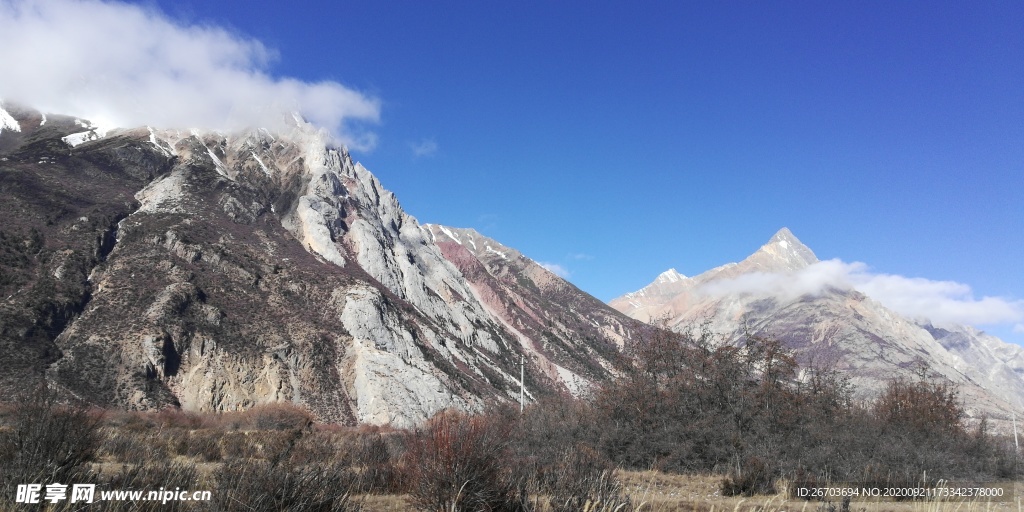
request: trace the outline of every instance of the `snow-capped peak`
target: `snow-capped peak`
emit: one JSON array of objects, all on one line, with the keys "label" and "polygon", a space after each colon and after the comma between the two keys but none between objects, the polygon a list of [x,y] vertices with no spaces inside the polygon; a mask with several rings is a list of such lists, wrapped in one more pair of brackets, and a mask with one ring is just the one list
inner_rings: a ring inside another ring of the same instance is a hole
[{"label": "snow-capped peak", "polygon": [[655,282],[662,284],[673,283],[683,280],[688,279],[685,275],[678,273],[675,268],[670,268],[670,269],[662,273],[657,277]]},{"label": "snow-capped peak", "polygon": [[768,243],[770,244],[777,243],[785,245],[791,242],[798,245],[802,245],[792,232],[787,227],[783,227],[775,233]]},{"label": "snow-capped peak", "polygon": [[[764,259],[773,260],[782,267],[772,270],[794,270],[805,267],[819,261],[813,252],[806,246],[787,228],[783,227],[764,245],[750,257],[760,261]],[[779,265],[768,265],[768,267],[775,267]]]}]

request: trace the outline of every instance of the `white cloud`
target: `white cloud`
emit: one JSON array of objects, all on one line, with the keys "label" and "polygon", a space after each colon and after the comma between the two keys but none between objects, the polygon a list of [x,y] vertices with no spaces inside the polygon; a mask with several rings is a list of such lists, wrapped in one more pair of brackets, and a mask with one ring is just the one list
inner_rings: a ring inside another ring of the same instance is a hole
[{"label": "white cloud", "polygon": [[570,276],[570,271],[561,265],[553,263],[543,262],[537,262],[539,265],[555,275],[564,279],[568,279]]},{"label": "white cloud", "polygon": [[792,274],[756,272],[743,274],[735,278],[711,281],[700,288],[702,293],[714,296],[749,293],[775,296],[783,300],[792,300],[806,294],[817,295],[829,288],[849,289],[853,287],[849,277],[864,267],[861,263],[847,264],[838,260],[829,260],[816,263]]},{"label": "white cloud", "polygon": [[163,128],[199,128],[229,130],[257,127],[282,128],[292,111],[314,124],[327,129],[341,142],[355,149],[369,149],[375,143],[373,134],[359,128],[359,124],[379,120],[380,101],[332,81],[308,82],[286,77],[272,77],[267,68],[275,54],[259,42],[211,25],[184,25],[151,8],[97,0],[0,0],[0,97],[45,111],[80,116],[106,127],[151,125]]},{"label": "white cloud", "polygon": [[951,281],[938,281],[887,274],[877,274],[870,272],[865,264],[857,262],[849,264],[838,260],[829,260],[816,263],[792,274],[760,273],[745,274],[732,279],[713,281],[701,287],[701,292],[714,296],[742,293],[767,294],[787,301],[806,294],[819,294],[829,288],[856,289],[894,311],[910,318],[926,318],[936,323],[979,324],[1007,324],[1024,321],[1024,301],[997,297],[975,298],[969,285]]},{"label": "white cloud", "polygon": [[933,281],[921,278],[909,278],[897,275],[866,275],[852,277],[861,279],[856,286],[858,290],[880,302],[887,307],[907,316],[918,318],[927,318],[939,323],[948,322],[967,324],[994,324],[1018,322],[1024,319],[1024,301],[988,296],[978,299],[973,296],[971,288],[967,285],[951,281]]},{"label": "white cloud", "polygon": [[433,139],[424,139],[415,143],[410,143],[410,147],[415,157],[419,158],[432,156],[438,151],[438,145]]}]

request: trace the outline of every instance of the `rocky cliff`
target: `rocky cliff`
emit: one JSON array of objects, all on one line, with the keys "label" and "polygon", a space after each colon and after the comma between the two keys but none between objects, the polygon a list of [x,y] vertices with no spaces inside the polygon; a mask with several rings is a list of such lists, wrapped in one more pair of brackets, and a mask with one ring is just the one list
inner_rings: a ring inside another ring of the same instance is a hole
[{"label": "rocky cliff", "polygon": [[411,425],[444,408],[479,409],[487,402],[519,399],[519,360],[526,360],[526,396],[560,392],[579,394],[614,374],[619,349],[643,327],[493,241],[486,242],[505,257],[468,250],[437,227],[418,224],[372,174],[319,131],[297,118],[284,134],[257,130],[236,134],[144,128],[104,131],[81,119],[41,113],[7,104],[0,107],[0,212],[6,220],[0,231],[0,387],[5,394],[43,380],[56,390],[105,406],[146,409],[174,406],[200,411],[235,410],[262,403],[286,401],[305,406],[324,421]]}]

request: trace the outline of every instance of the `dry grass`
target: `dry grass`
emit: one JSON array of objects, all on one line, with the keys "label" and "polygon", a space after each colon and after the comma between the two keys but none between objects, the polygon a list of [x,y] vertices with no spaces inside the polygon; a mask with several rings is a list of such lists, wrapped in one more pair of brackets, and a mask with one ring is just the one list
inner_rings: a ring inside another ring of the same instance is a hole
[{"label": "dry grass", "polygon": [[[788,499],[781,493],[770,495],[761,495],[750,498],[720,496],[721,475],[678,475],[652,471],[620,471],[615,474],[632,500],[633,508],[620,512],[841,512],[841,504],[837,502],[831,504]],[[980,501],[957,503],[948,501],[942,502],[899,502],[851,503],[850,512],[1021,512],[1020,493],[1024,483],[1018,483],[1017,501],[1001,503],[988,503]],[[407,495],[365,495],[359,497],[364,512],[390,512],[411,510]]]},{"label": "dry grass", "polygon": [[[177,504],[181,510],[303,509],[326,504],[342,496],[335,510],[395,511],[414,510],[412,496],[400,493],[409,488],[409,474],[395,465],[410,437],[389,429],[312,424],[307,414],[290,406],[258,408],[244,413],[206,415],[169,411],[153,413],[108,412],[97,427],[96,456],[84,464],[90,478],[112,488],[151,490],[172,483],[183,488],[214,490],[214,502],[205,506]],[[722,496],[722,475],[679,475],[653,471],[617,471],[613,474],[618,482],[613,493],[600,493],[591,488],[565,496],[582,496],[579,500],[557,510],[595,512],[1023,512],[1020,499],[1024,483],[1016,483],[1015,502],[852,502],[846,510],[841,502],[825,503],[789,499],[782,490],[787,482],[778,482],[779,493],[744,498]],[[570,503],[557,494],[560,487],[549,482],[532,488],[528,509],[534,512],[555,512],[548,502]],[[576,482],[572,468],[589,467],[586,460],[571,457],[548,476],[555,482]],[[448,460],[432,470],[420,462],[415,465],[432,474],[454,464]],[[449,448],[464,447],[464,439],[447,443]],[[9,435],[13,428],[0,422],[0,431]],[[590,503],[597,496],[605,496],[609,503]],[[509,461],[499,456],[499,467],[506,468]],[[7,510],[7,502],[0,499],[0,512]],[[569,449],[569,454],[587,454]]]},{"label": "dry grass", "polygon": [[[720,496],[721,475],[675,475],[652,471],[618,471],[616,475],[636,505],[635,511],[654,512],[673,512],[677,511],[700,512],[842,512],[842,504],[838,501],[832,503],[814,502],[787,498],[783,492],[749,498]],[[1024,489],[1024,482],[1016,482],[1015,500],[1008,502],[967,501],[899,502],[886,501],[870,502],[851,502],[849,512],[1023,512],[1021,494]]]},{"label": "dry grass", "polygon": [[371,494],[356,496],[356,500],[362,503],[362,510],[365,512],[400,512],[410,510],[409,499],[409,495],[394,495],[390,494],[386,495]]}]

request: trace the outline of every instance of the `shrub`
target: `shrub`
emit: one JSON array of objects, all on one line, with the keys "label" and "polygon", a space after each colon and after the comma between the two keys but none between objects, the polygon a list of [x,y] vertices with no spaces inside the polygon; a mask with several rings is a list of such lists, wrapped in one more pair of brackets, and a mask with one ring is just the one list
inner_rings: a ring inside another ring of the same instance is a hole
[{"label": "shrub", "polygon": [[463,511],[484,511],[493,512],[522,510],[524,499],[524,489],[516,484],[510,466],[510,451],[508,444],[510,424],[493,422],[482,416],[471,417],[458,412],[442,412],[429,421],[425,427],[410,434],[403,463],[404,473],[412,503],[419,509],[438,512]]},{"label": "shrub", "polygon": [[580,445],[564,451],[558,464],[551,468],[545,468],[545,478],[539,490],[549,496],[549,509],[553,512],[572,512],[586,509],[596,504],[610,505],[614,508],[623,505],[628,509],[630,502],[629,498],[623,495],[621,484],[613,477],[613,468],[607,460],[588,446]]},{"label": "shrub", "polygon": [[83,406],[57,404],[54,396],[43,386],[32,393],[24,395],[17,400],[10,417],[11,429],[0,437],[0,454],[4,454],[4,459],[0,461],[0,482],[5,487],[19,484],[36,482],[41,483],[81,481],[88,468],[88,463],[94,460],[101,443],[99,415],[92,414]]},{"label": "shrub", "polygon": [[736,496],[740,495],[748,497],[758,494],[774,494],[776,490],[774,484],[776,472],[766,460],[756,456],[752,456],[747,458],[741,466],[736,467],[722,480],[721,491],[723,496]]},{"label": "shrub", "polygon": [[393,462],[391,450],[384,438],[380,433],[360,435],[350,461],[359,471],[361,491],[382,493],[396,491],[401,480],[396,467]]},{"label": "shrub", "polygon": [[229,460],[236,459],[247,459],[256,457],[259,453],[259,448],[254,440],[255,435],[251,435],[247,432],[231,431],[222,433],[220,444],[221,450],[224,458]]},{"label": "shrub", "polygon": [[104,429],[105,438],[98,452],[105,461],[131,461],[136,463],[149,460],[160,459],[166,457],[165,451],[156,448],[153,443],[146,442],[147,436],[124,427],[116,428],[108,427]]},{"label": "shrub", "polygon": [[201,427],[204,417],[199,414],[182,410],[183,409],[172,407],[166,407],[154,413],[145,415],[148,417],[148,423],[157,425],[161,428],[195,429]]},{"label": "shrub", "polygon": [[[116,490],[135,491],[141,490],[150,491],[161,489],[173,490],[175,489],[196,490],[201,488],[200,477],[194,464],[160,461],[151,461],[146,463],[126,467],[119,473],[113,476],[103,487]],[[137,502],[127,501],[102,503],[99,507],[109,510],[157,510],[167,512],[182,510],[205,510],[207,503],[201,503],[171,500],[166,503],[141,501]]]},{"label": "shrub", "polygon": [[275,430],[306,429],[312,426],[313,422],[311,415],[305,410],[295,405],[284,403],[275,403],[256,406],[247,413],[255,418],[255,428],[261,430]]},{"label": "shrub", "polygon": [[188,444],[184,451],[185,456],[197,458],[205,462],[217,462],[223,459],[219,443],[222,433],[217,431],[206,429],[196,430],[190,433]]},{"label": "shrub", "polygon": [[359,503],[353,500],[351,493],[355,488],[355,478],[352,473],[334,466],[320,465],[295,466],[261,461],[234,461],[225,465],[218,477],[218,486],[214,498],[216,508],[225,512],[263,510],[286,511],[340,512],[360,510]]},{"label": "shrub", "polygon": [[874,405],[874,412],[879,419],[887,424],[921,438],[929,438],[934,436],[951,435],[960,436],[965,433],[963,424],[964,412],[960,403],[957,390],[951,385],[945,382],[935,383],[922,379],[916,382],[910,382],[900,379],[892,380]]},{"label": "shrub", "polygon": [[295,443],[290,455],[290,464],[306,464],[328,462],[340,464],[346,464],[349,458],[345,448],[338,440],[339,436],[334,433],[312,430],[303,434]]},{"label": "shrub", "polygon": [[350,471],[333,464],[296,464],[292,462],[293,451],[304,434],[302,430],[281,431],[267,431],[249,436],[253,444],[259,443],[263,459],[240,459],[225,463],[217,478],[218,489],[214,496],[216,509],[229,512],[260,510],[292,511],[335,512],[358,510],[360,505],[352,499],[351,494],[357,487],[356,476]]},{"label": "shrub", "polygon": [[251,433],[251,437],[258,447],[258,457],[269,461],[274,464],[290,462],[295,452],[295,447],[303,437],[304,432],[300,430],[282,431],[270,430]]},{"label": "shrub", "polygon": [[158,441],[163,443],[167,452],[171,456],[184,455],[188,454],[191,443],[189,432],[183,428],[175,427],[165,427],[158,431],[154,439],[154,445]]}]

